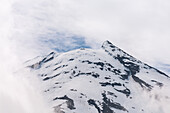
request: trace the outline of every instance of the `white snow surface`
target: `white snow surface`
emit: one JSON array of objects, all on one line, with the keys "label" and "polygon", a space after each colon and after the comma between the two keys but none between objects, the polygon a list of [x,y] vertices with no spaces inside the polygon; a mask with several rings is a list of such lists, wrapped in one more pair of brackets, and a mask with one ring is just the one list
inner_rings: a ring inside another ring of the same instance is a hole
[{"label": "white snow surface", "polygon": [[89,49],[79,49],[64,53],[60,53],[51,52],[49,55],[35,58],[26,62],[27,67],[31,73],[38,77],[40,82],[38,90],[41,91],[47,101],[55,113],[168,113],[169,109],[167,104],[170,104],[170,88],[170,77],[164,73],[138,60],[112,44],[108,41],[105,41],[101,49],[97,50]]}]

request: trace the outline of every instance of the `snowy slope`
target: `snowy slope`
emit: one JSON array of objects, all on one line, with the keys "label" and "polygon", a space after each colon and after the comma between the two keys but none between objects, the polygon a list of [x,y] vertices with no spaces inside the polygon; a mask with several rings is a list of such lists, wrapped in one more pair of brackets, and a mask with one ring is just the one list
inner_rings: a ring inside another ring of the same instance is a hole
[{"label": "snowy slope", "polygon": [[38,57],[34,59],[27,62],[28,67],[31,69],[31,72],[38,76],[41,81],[42,91],[46,98],[49,102],[51,107],[55,113],[161,113],[162,111],[159,107],[151,107],[149,102],[154,99],[154,100],[159,101],[159,99],[169,99],[169,97],[163,97],[158,94],[153,94],[152,92],[155,88],[160,89],[167,85],[170,81],[169,76],[162,72],[138,60],[112,44],[108,41],[103,43],[102,48],[98,50],[86,49],[80,49],[60,54],[53,52],[46,56]]}]

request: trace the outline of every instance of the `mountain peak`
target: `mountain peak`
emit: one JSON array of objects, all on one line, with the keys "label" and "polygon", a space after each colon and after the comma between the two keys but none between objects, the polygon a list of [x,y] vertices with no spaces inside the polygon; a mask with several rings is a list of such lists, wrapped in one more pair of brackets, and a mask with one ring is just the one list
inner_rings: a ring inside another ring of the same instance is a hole
[{"label": "mountain peak", "polygon": [[115,48],[117,46],[115,46],[108,40],[104,41],[104,42],[102,46],[102,48],[111,47],[111,48]]},{"label": "mountain peak", "polygon": [[30,66],[31,70],[42,80],[42,84],[45,85],[42,90],[44,95],[52,103],[51,107],[54,108],[55,113],[121,113],[137,113],[141,112],[148,113],[153,112],[147,108],[146,103],[150,98],[150,97],[139,100],[141,98],[141,94],[145,91],[150,92],[156,87],[161,88],[165,85],[169,83],[169,77],[165,74],[154,68],[138,60],[112,44],[111,42],[107,40],[102,45],[103,50],[84,49],[82,50],[80,49],[59,54],[51,53],[43,58],[39,61]]},{"label": "mountain peak", "polygon": [[116,56],[118,55],[123,56],[127,56],[132,57],[134,60],[135,58],[134,59],[133,57],[124,51],[111,43],[111,42],[107,40],[103,43],[102,47],[106,52],[112,54]]}]

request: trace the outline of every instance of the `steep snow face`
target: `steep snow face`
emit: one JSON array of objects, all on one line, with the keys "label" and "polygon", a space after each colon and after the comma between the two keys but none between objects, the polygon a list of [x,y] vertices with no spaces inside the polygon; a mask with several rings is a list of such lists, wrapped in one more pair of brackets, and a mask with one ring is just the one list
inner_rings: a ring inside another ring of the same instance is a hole
[{"label": "steep snow face", "polygon": [[163,98],[169,99],[169,96],[164,97],[160,97],[159,94],[153,94],[152,92],[155,88],[160,89],[167,85],[170,81],[169,76],[162,72],[142,62],[131,56],[122,50],[118,48],[108,41],[106,41],[100,50],[85,49],[81,49],[68,52],[60,54],[53,52],[46,56],[36,58],[32,60],[27,62],[28,66],[32,70],[30,71],[36,74],[42,82],[41,83],[43,93],[53,109],[55,113],[129,113],[162,113],[162,109],[158,106],[151,107],[149,103],[153,99],[157,101]]}]

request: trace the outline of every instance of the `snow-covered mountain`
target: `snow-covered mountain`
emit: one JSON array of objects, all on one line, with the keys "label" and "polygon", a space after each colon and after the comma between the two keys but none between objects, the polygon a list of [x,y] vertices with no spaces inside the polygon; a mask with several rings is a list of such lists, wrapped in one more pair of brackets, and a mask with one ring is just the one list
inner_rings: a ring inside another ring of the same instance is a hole
[{"label": "snow-covered mountain", "polygon": [[155,108],[150,106],[150,101],[152,100],[160,101],[160,99],[169,99],[169,96],[163,97],[159,94],[151,93],[156,89],[160,89],[167,85],[170,81],[170,77],[164,73],[138,60],[112,44],[108,41],[105,41],[102,46],[102,48],[98,50],[88,49],[80,49],[71,51],[64,53],[59,53],[51,52],[49,55],[36,58],[27,62],[28,67],[30,68],[31,72],[38,76],[41,81],[42,89],[41,89],[46,98],[49,102],[52,109],[54,109],[54,113],[161,113],[161,109],[156,107]]}]

